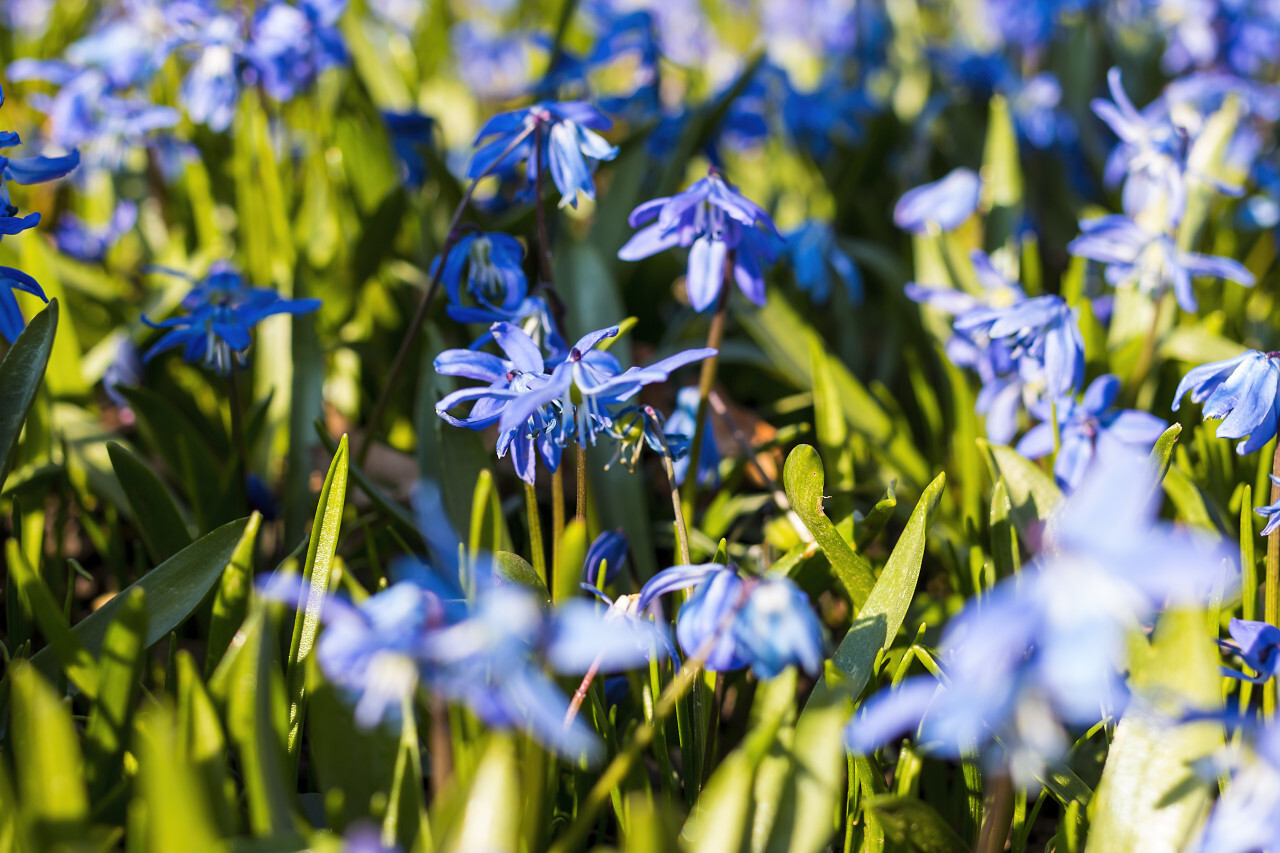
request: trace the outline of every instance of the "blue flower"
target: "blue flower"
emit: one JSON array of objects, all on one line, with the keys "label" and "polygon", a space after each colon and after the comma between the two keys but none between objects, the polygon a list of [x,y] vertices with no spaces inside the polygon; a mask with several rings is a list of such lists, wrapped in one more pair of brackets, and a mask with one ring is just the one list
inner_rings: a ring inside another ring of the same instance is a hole
[{"label": "blue flower", "polygon": [[839,246],[833,228],[827,223],[808,221],[786,235],[784,253],[790,261],[797,284],[801,290],[808,292],[815,305],[825,305],[829,298],[834,279],[842,283],[845,297],[850,303],[861,304],[863,294],[862,277],[855,263]]},{"label": "blue flower", "polygon": [[347,55],[344,40],[336,25],[347,7],[347,0],[297,0],[297,4],[276,0],[260,8],[252,22],[245,56],[261,76],[262,86],[269,96],[280,102],[287,102],[312,84],[322,71],[346,63]]},{"label": "blue flower", "polygon": [[944,232],[955,230],[973,215],[979,204],[982,183],[978,175],[971,170],[959,167],[938,181],[917,187],[904,194],[895,205],[893,216],[896,226],[913,234],[924,234],[934,229]]},{"label": "blue flower", "polygon": [[1114,286],[1134,285],[1156,299],[1172,286],[1180,306],[1186,311],[1195,313],[1197,306],[1191,282],[1193,274],[1231,280],[1244,286],[1252,286],[1256,279],[1242,264],[1231,259],[1194,253],[1179,248],[1173,235],[1148,231],[1130,218],[1122,215],[1110,215],[1081,221],[1082,234],[1068,245],[1068,252],[1107,264],[1106,278]]},{"label": "blue flower", "polygon": [[[522,161],[526,162],[526,176],[530,186],[534,185],[539,167],[549,167],[552,179],[561,193],[560,206],[570,205],[576,208],[579,192],[594,201],[595,186],[587,160],[601,161],[614,159],[619,151],[595,131],[607,130],[612,123],[592,105],[579,101],[542,102],[526,108],[493,116],[478,132],[475,143],[480,146],[473,156],[468,171],[468,178],[477,178],[496,168],[512,166]],[[543,164],[538,164],[534,154],[539,141],[534,137],[541,137]],[[514,147],[499,163],[499,155],[514,143]]]},{"label": "blue flower", "polygon": [[390,132],[392,145],[401,168],[403,181],[407,186],[415,188],[421,186],[427,174],[424,158],[418,147],[431,144],[435,126],[435,119],[414,111],[401,112],[389,111],[382,111],[382,117]]},{"label": "blue flower", "polygon": [[499,423],[500,431],[511,428],[545,407],[555,406],[562,415],[557,426],[558,441],[563,445],[575,439],[581,447],[594,442],[596,433],[613,427],[613,416],[609,407],[626,402],[644,386],[665,381],[677,369],[715,355],[716,349],[704,347],[686,350],[644,367],[632,367],[622,371],[616,359],[611,354],[593,349],[601,340],[618,335],[618,327],[614,326],[584,335],[567,354],[559,357],[546,383],[513,400],[503,413]]},{"label": "blue flower", "polygon": [[123,337],[116,349],[115,357],[105,370],[102,378],[103,388],[107,396],[120,410],[122,422],[127,425],[132,424],[134,417],[128,401],[120,391],[120,387],[135,387],[141,385],[143,380],[143,366],[141,357],[133,341],[127,337]]},{"label": "blue flower", "polygon": [[[224,375],[245,361],[244,355],[251,343],[250,329],[265,317],[278,314],[302,314],[317,310],[321,304],[319,299],[285,299],[273,290],[249,287],[230,265],[220,264],[212,268],[210,274],[198,283],[184,299],[182,306],[192,313],[155,323],[144,316],[142,321],[153,328],[168,330],[147,352],[144,361],[149,361],[160,353],[180,346],[184,348],[184,359],[191,363],[202,363]],[[185,277],[182,273],[160,270]]]},{"label": "blue flower", "polygon": [[1126,707],[1130,693],[1125,681],[1130,640],[1161,607],[1201,606],[1231,567],[1232,555],[1220,541],[1158,521],[1153,472],[1145,455],[1119,449],[1098,462],[1047,525],[1046,544],[1033,564],[970,603],[948,623],[940,642],[939,659],[945,680],[940,684],[931,677],[908,678],[898,690],[880,693],[868,700],[847,730],[848,745],[856,752],[869,752],[886,742],[918,728],[917,745],[930,753],[956,759],[976,748],[985,753],[989,764],[1004,768],[1023,784],[1063,757],[1073,739],[1064,729],[1083,729]]},{"label": "blue flower", "polygon": [[693,592],[681,606],[676,623],[676,636],[687,658],[706,653],[705,667],[711,672],[730,671],[749,666],[759,678],[773,678],[787,666],[796,665],[812,676],[820,672],[824,656],[822,629],[806,595],[786,576],[742,577],[734,567],[713,563],[701,565],[676,566],[659,573],[647,582],[640,593],[638,608],[643,609],[660,595],[694,586]]},{"label": "blue flower", "polygon": [[1084,375],[1084,349],[1083,340],[1073,312],[1061,298],[1055,295],[1046,295],[1025,300],[1003,308],[983,308],[969,312],[955,321],[955,330],[970,336],[981,335],[992,341],[1004,341],[1010,355],[1017,363],[1023,381],[1042,383],[1045,393],[1054,398],[1075,393]]},{"label": "blue flower", "polygon": [[[1231,757],[1228,761],[1231,779],[1214,805],[1201,834],[1192,849],[1198,853],[1251,853],[1272,848],[1280,834],[1280,726],[1270,722],[1258,732],[1248,754]],[[1220,772],[1214,772],[1210,784],[1220,779]]]},{"label": "blue flower", "polygon": [[1106,176],[1109,183],[1115,183],[1124,175],[1123,204],[1125,212],[1133,216],[1155,209],[1169,222],[1179,222],[1185,207],[1186,199],[1185,163],[1187,147],[1187,135],[1172,123],[1156,104],[1148,108],[1150,115],[1139,112],[1129,99],[1122,86],[1120,69],[1112,68],[1108,74],[1108,82],[1114,103],[1101,99],[1092,100],[1091,108],[1115,133],[1120,141],[1108,159]]},{"label": "blue flower", "polygon": [[[1280,500],[1275,503],[1256,508],[1255,512],[1268,520],[1261,533],[1262,536],[1268,536],[1280,526]],[[1280,485],[1280,479],[1273,474],[1268,474],[1274,485]]]},{"label": "blue flower", "polygon": [[15,342],[25,327],[25,322],[13,291],[18,290],[34,295],[47,302],[47,298],[42,289],[34,278],[19,270],[7,267],[0,266],[0,334],[11,344]]},{"label": "blue flower", "polygon": [[[677,485],[682,485],[687,477],[690,460],[688,450],[692,443],[696,425],[696,415],[701,399],[698,386],[685,386],[677,392],[676,408],[665,422],[664,434],[665,442],[672,451]],[[711,489],[720,483],[719,469],[722,456],[712,426],[709,422],[703,432],[697,477],[700,487]]]},{"label": "blue flower", "polygon": [[221,132],[229,127],[234,117],[242,84],[240,67],[246,56],[246,45],[241,35],[242,24],[231,15],[219,14],[202,21],[191,44],[197,50],[197,55],[182,83],[180,99],[192,121],[206,125],[214,131]]},{"label": "blue flower", "polygon": [[1249,676],[1235,670],[1223,668],[1224,674],[1258,683],[1262,683],[1273,677],[1280,666],[1280,628],[1265,622],[1231,618],[1228,628],[1233,644],[1223,643],[1223,647],[1237,653],[1246,665],[1258,675]]},{"label": "blue flower", "polygon": [[1058,399],[1052,410],[1047,400],[1040,400],[1033,409],[1033,413],[1045,420],[1028,431],[1016,446],[1016,451],[1028,459],[1036,459],[1054,453],[1054,431],[1051,412],[1056,411],[1060,444],[1054,463],[1055,480],[1069,492],[1077,488],[1096,455],[1106,452],[1105,445],[1113,442],[1148,452],[1168,425],[1155,415],[1140,410],[1116,410],[1112,408],[1120,389],[1120,381],[1114,375],[1106,374],[1095,379],[1085,391],[1080,402],[1073,397]]},{"label": "blue flower", "polygon": [[1237,444],[1236,453],[1243,455],[1256,451],[1276,436],[1280,415],[1280,367],[1277,363],[1280,353],[1263,353],[1251,350],[1233,358],[1196,367],[1185,375],[1176,389],[1172,409],[1177,412],[1184,394],[1190,391],[1192,403],[1204,403],[1202,411],[1204,419],[1222,419],[1215,432],[1218,437],[1232,439],[1247,439]]},{"label": "blue flower", "polygon": [[756,305],[765,304],[764,265],[774,259],[780,236],[767,213],[727,184],[717,172],[713,171],[676,196],[655,199],[640,205],[630,215],[629,222],[634,228],[653,222],[635,234],[617,253],[620,260],[635,261],[676,246],[690,249],[686,282],[690,303],[695,310],[702,311],[716,304],[725,283],[727,263],[731,262],[734,279],[742,293]]},{"label": "blue flower", "polygon": [[[441,276],[449,301],[450,316],[459,321],[468,322],[473,320],[456,316],[454,309],[465,307],[464,293],[487,309],[509,316],[525,299],[527,294],[527,281],[523,268],[524,248],[516,238],[504,233],[468,232],[449,251]],[[437,257],[432,264],[433,274],[441,260]]]},{"label": "blue flower", "polygon": [[100,262],[110,249],[114,247],[121,237],[133,228],[137,219],[137,205],[131,201],[123,200],[117,204],[110,220],[101,226],[90,226],[73,213],[65,212],[51,232],[60,251],[70,257],[86,262]]},{"label": "blue flower", "polygon": [[[491,328],[492,338],[504,352],[506,358],[470,349],[453,349],[442,352],[434,361],[435,370],[442,375],[458,376],[489,383],[483,386],[459,389],[445,396],[436,405],[437,414],[449,424],[475,430],[483,430],[496,423],[521,395],[527,395],[551,382],[541,350],[527,333],[508,323],[496,321]],[[533,485],[536,478],[536,462],[539,457],[553,473],[558,467],[562,448],[554,433],[559,413],[546,412],[539,405],[508,427],[500,427],[496,448],[499,458],[504,458],[510,449],[517,474],[526,482]],[[473,402],[470,412],[465,418],[454,417],[448,411],[465,402]]]},{"label": "blue flower", "polygon": [[[620,527],[616,530],[602,532],[592,543],[588,549],[584,563],[584,582],[601,588],[613,582],[621,572],[623,566],[628,558],[629,548],[628,539]],[[600,570],[603,563],[607,574],[601,582]]]}]

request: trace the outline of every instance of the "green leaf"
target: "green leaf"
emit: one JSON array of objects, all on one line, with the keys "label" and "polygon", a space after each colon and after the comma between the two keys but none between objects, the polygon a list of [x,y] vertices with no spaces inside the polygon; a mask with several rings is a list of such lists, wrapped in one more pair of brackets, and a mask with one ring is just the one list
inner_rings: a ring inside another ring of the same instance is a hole
[{"label": "green leaf", "polygon": [[1156,474],[1157,482],[1162,481],[1168,471],[1175,445],[1182,431],[1182,424],[1175,423],[1164,431],[1155,444],[1150,455],[1151,463]]},{"label": "green leaf", "polygon": [[166,704],[148,708],[140,717],[136,742],[139,769],[138,796],[145,805],[146,850],[156,853],[179,850],[221,851],[227,849],[221,839],[198,777],[198,772],[181,746],[181,731],[173,711]]},{"label": "green leaf", "polygon": [[177,720],[180,732],[180,746],[185,761],[197,770],[199,782],[205,800],[209,805],[221,835],[229,835],[237,828],[237,813],[236,790],[229,776],[227,740],[213,701],[201,680],[194,660],[188,651],[180,650],[175,657],[177,688]]},{"label": "green leaf", "polygon": [[[43,580],[29,564],[17,541],[11,539],[6,542],[5,552],[10,574],[19,595],[31,610],[36,622],[49,645],[42,652],[50,652],[56,659],[67,679],[91,700],[97,698],[99,685],[97,667],[92,655],[80,638],[66,623],[62,610]],[[54,672],[48,672],[50,678],[54,677]]]},{"label": "green leaf", "polygon": [[298,741],[303,723],[306,699],[304,662],[311,652],[319,631],[321,610],[328,593],[333,561],[345,503],[348,469],[348,439],[344,435],[335,454],[320,493],[301,581],[308,591],[306,598],[296,610],[286,670],[289,710],[288,748],[293,755],[301,747]]},{"label": "green leaf", "polygon": [[462,812],[457,821],[457,835],[454,843],[442,846],[445,850],[514,851],[519,847],[521,810],[512,806],[521,802],[519,785],[520,775],[514,742],[509,734],[495,732],[490,737],[474,773]]},{"label": "green leaf", "polygon": [[213,672],[246,618],[253,596],[253,558],[262,517],[256,510],[249,518],[242,534],[221,576],[213,604],[207,642],[205,672],[207,678]]},{"label": "green leaf", "polygon": [[825,465],[835,472],[831,486],[833,493],[851,490],[854,486],[854,470],[848,442],[848,425],[839,404],[839,399],[830,367],[830,360],[816,339],[811,339],[811,372],[813,383],[815,430]]},{"label": "green leaf", "polygon": [[88,771],[87,781],[97,796],[103,794],[121,779],[121,762],[128,737],[144,657],[147,616],[145,591],[139,587],[128,593],[116,616],[107,629],[97,671],[99,694],[91,709],[85,733],[85,748]]},{"label": "green leaf", "polygon": [[468,541],[468,552],[474,560],[476,555],[483,553],[494,553],[500,550],[511,550],[511,539],[502,510],[499,496],[492,471],[483,468],[479,473],[473,493],[470,533]]},{"label": "green leaf", "polygon": [[914,853],[964,853],[971,848],[947,823],[933,807],[915,797],[886,794],[870,798],[864,806],[878,819],[884,830],[886,839]]},{"label": "green leaf", "polygon": [[1000,479],[1004,481],[1011,507],[1011,517],[1025,541],[1032,530],[1048,520],[1053,511],[1062,500],[1062,494],[1052,477],[1011,448],[1000,445],[991,445],[979,438],[979,444],[987,449],[994,479]]},{"label": "green leaf", "polygon": [[991,541],[991,556],[998,578],[1008,577],[1019,570],[1021,566],[1020,554],[1016,532],[1011,521],[1012,507],[1005,482],[1002,478],[997,480],[992,494],[989,521]]},{"label": "green leaf", "polygon": [[76,731],[68,708],[33,666],[19,663],[11,672],[11,680],[12,747],[18,794],[23,817],[41,843],[39,849],[53,849],[55,844],[74,844],[84,840],[89,821],[89,802],[84,783],[84,769]]},{"label": "green leaf", "polygon": [[554,602],[559,603],[576,598],[581,592],[580,585],[583,579],[583,567],[588,546],[586,526],[585,522],[579,519],[573,519],[566,526],[561,537],[560,550],[560,563],[555,567],[552,582],[553,589],[552,596]]},{"label": "green leaf", "polygon": [[499,551],[494,554],[494,568],[498,583],[510,583],[525,587],[537,596],[540,604],[550,606],[551,596],[545,584],[531,565],[520,555],[506,551]]},{"label": "green leaf", "polygon": [[784,489],[793,508],[820,546],[856,608],[861,608],[876,582],[874,572],[869,563],[848,544],[825,514],[823,509],[824,487],[824,469],[818,452],[810,445],[799,445],[789,454],[784,467]]},{"label": "green leaf", "polygon": [[880,532],[895,511],[898,503],[895,488],[896,483],[891,481],[888,486],[884,497],[879,500],[860,522],[856,523],[856,546],[859,551],[865,550]]},{"label": "green leaf", "polygon": [[22,428],[43,378],[53,347],[58,315],[58,304],[55,300],[31,320],[0,364],[0,487],[4,483]]},{"label": "green leaf", "polygon": [[1164,491],[1176,508],[1177,518],[1192,526],[1214,531],[1218,530],[1203,491],[1188,475],[1179,464],[1173,464],[1167,470],[1161,484]]},{"label": "green leaf", "polygon": [[145,546],[153,561],[159,564],[192,543],[192,539],[172,497],[157,475],[144,463],[115,441],[107,444],[113,468],[127,499]]},{"label": "green leaf", "polygon": [[983,158],[983,202],[989,212],[987,218],[987,238],[990,244],[1001,245],[1014,236],[1023,195],[1023,178],[1020,162],[1017,136],[1008,102],[1002,95],[996,94],[991,98]]},{"label": "green leaf", "polygon": [[1221,678],[1218,671],[1219,655],[1205,627],[1204,613],[1190,610],[1170,610],[1159,619],[1147,659],[1132,660],[1134,689],[1143,696],[1132,701],[1117,727],[1094,800],[1087,846],[1088,853],[1181,849],[1210,803],[1212,785],[1200,780],[1192,764],[1211,755],[1223,745],[1222,724],[1214,722],[1175,723],[1177,713],[1185,710],[1212,711],[1221,706]]},{"label": "green leaf", "polygon": [[[149,648],[184,622],[199,605],[217,580],[230,559],[246,525],[245,519],[229,523],[206,535],[145,575],[76,625],[73,631],[90,654],[98,654],[102,649],[107,629],[133,589],[140,588],[146,591],[147,627],[145,645]],[[57,659],[50,649],[43,649],[32,658],[32,664],[49,678],[56,672]]]}]

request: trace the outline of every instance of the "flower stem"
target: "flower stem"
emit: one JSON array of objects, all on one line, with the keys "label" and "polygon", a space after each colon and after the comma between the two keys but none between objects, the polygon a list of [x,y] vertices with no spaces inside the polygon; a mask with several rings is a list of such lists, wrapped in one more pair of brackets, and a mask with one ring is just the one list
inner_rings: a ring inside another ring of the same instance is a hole
[{"label": "flower stem", "polygon": [[560,566],[560,552],[565,524],[563,467],[558,467],[551,477],[552,487],[552,559],[551,564],[553,571],[558,571]]},{"label": "flower stem", "polygon": [[530,540],[531,562],[535,572],[545,585],[549,584],[543,538],[538,506],[536,489],[533,485],[526,483],[525,487],[527,512]]},{"label": "flower stem", "polygon": [[580,443],[576,450],[576,496],[575,519],[585,523],[587,502],[587,487],[586,450]]},{"label": "flower stem", "polygon": [[448,256],[460,237],[460,226],[461,218],[481,180],[487,176],[532,133],[532,128],[528,128],[520,134],[469,184],[453,213],[442,249],[427,289],[423,295],[393,361],[385,382],[371,411],[365,430],[365,434],[354,457],[358,465],[363,466],[376,436],[387,405],[426,319],[434,296],[439,287]]},{"label": "flower stem", "polygon": [[1155,305],[1151,324],[1145,337],[1131,376],[1130,387],[1131,399],[1136,401],[1139,395],[1153,364],[1156,347],[1167,304],[1171,302],[1171,294],[1165,294]]},{"label": "flower stem", "polygon": [[715,349],[716,353],[710,356],[702,362],[699,386],[699,403],[696,415],[694,434],[689,452],[689,462],[682,495],[683,514],[687,518],[692,517],[695,496],[697,491],[698,475],[702,441],[707,424],[710,394],[715,382],[718,365],[718,352],[722,344],[727,318],[728,296],[733,265],[732,252],[725,261],[725,274],[715,313],[708,331],[706,346]]},{"label": "flower stem", "polygon": [[248,479],[250,471],[250,462],[243,420],[244,416],[236,371],[233,363],[228,374],[228,400],[231,416],[231,427],[240,470],[238,478],[240,494],[245,498],[245,506],[248,507]]},{"label": "flower stem", "polygon": [[677,485],[673,462],[668,453],[663,453],[662,458],[664,467],[670,486],[680,561],[682,565],[691,565],[691,554],[688,533],[679,492]]},{"label": "flower stem", "polygon": [[[1275,626],[1280,619],[1280,530],[1275,530],[1268,536],[1265,582],[1264,621]],[[1268,717],[1274,716],[1277,698],[1277,686],[1274,678],[1263,685],[1263,705],[1264,715]],[[1277,441],[1272,470],[1273,475],[1280,476],[1280,441]],[[1280,501],[1280,487],[1272,482],[1270,498],[1272,504]]]},{"label": "flower stem", "polygon": [[543,283],[549,287],[553,286],[553,277],[550,252],[549,232],[543,196],[543,173],[542,164],[545,134],[540,129],[535,131],[535,201],[536,223],[538,239],[538,258],[540,271]]}]

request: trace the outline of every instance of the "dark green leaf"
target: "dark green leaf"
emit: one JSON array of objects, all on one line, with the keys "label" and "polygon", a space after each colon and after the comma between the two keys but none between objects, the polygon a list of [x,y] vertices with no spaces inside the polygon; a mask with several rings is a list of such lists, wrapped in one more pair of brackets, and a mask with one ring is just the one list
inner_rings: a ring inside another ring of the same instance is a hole
[{"label": "dark green leaf", "polygon": [[138,588],[128,593],[106,633],[97,669],[99,694],[92,707],[85,733],[85,746],[89,784],[96,794],[102,794],[121,779],[121,760],[126,746],[143,663],[147,623],[146,597],[144,589]]},{"label": "dark green leaf", "polygon": [[32,320],[0,363],[0,487],[4,483],[21,431],[29,410],[42,381],[53,347],[58,317],[58,302],[54,300]]},{"label": "dark green leaf", "polygon": [[192,540],[185,523],[166,487],[148,466],[115,441],[107,444],[113,468],[129,503],[145,546],[153,561],[159,564],[190,544]]},{"label": "dark green leaf", "polygon": [[946,822],[933,807],[914,797],[887,794],[871,798],[864,806],[876,816],[883,828],[887,839],[915,853],[965,853],[971,848]]}]

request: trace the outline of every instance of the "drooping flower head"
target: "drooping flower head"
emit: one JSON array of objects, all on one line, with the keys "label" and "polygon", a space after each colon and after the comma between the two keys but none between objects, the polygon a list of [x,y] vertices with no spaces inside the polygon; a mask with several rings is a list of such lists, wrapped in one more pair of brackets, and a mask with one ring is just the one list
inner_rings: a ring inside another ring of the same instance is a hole
[{"label": "drooping flower head", "polygon": [[[147,352],[144,361],[149,361],[157,355],[172,348],[184,347],[184,359],[191,363],[201,363],[224,375],[243,363],[251,341],[250,330],[261,320],[276,314],[302,314],[316,311],[321,304],[319,299],[286,299],[273,290],[250,286],[232,266],[222,263],[215,265],[204,279],[198,281],[182,302],[182,307],[191,313],[156,323],[144,316],[142,321],[152,328],[167,330]],[[157,270],[189,279],[185,274],[171,270]]]},{"label": "drooping flower head", "polygon": [[959,167],[938,181],[917,187],[904,194],[895,205],[893,216],[895,224],[900,228],[914,234],[925,234],[932,228],[942,232],[953,231],[970,218],[977,209],[981,193],[981,179],[974,171]]},{"label": "drooping flower head", "polygon": [[[612,123],[592,105],[579,101],[541,102],[530,107],[493,116],[478,132],[475,142],[479,147],[473,156],[468,171],[468,177],[474,179],[498,169],[508,168],[526,162],[526,178],[530,187],[534,186],[539,168],[548,169],[557,188],[561,193],[560,206],[570,205],[576,208],[579,192],[589,199],[595,199],[595,186],[588,160],[602,161],[615,159],[618,150],[596,132],[610,129]],[[539,146],[542,151],[542,164],[534,155]]]},{"label": "drooping flower head", "polygon": [[1060,296],[1044,295],[1025,300],[1002,308],[983,308],[968,313],[956,321],[955,330],[970,336],[980,335],[989,340],[1004,342],[1024,381],[1038,383],[1050,397],[1055,398],[1073,393],[1077,390],[1084,375],[1084,343],[1074,313]]},{"label": "drooping flower head", "polygon": [[1273,677],[1280,666],[1280,628],[1265,622],[1232,618],[1228,624],[1232,643],[1222,643],[1224,648],[1238,654],[1241,660],[1257,674],[1250,676],[1233,669],[1223,667],[1224,674],[1258,683],[1262,683]]},{"label": "drooping flower head", "polygon": [[1196,367],[1185,375],[1177,387],[1172,405],[1174,411],[1178,411],[1183,396],[1190,390],[1192,403],[1203,403],[1202,413],[1205,419],[1222,419],[1214,433],[1220,438],[1241,439],[1236,448],[1237,454],[1244,455],[1260,449],[1276,435],[1280,417],[1280,353],[1263,353],[1251,350],[1233,358]]},{"label": "drooping flower head", "polygon": [[781,237],[768,214],[733,188],[714,169],[683,192],[643,203],[630,214],[629,223],[641,229],[617,252],[620,260],[635,261],[677,246],[690,249],[686,283],[691,306],[699,312],[717,304],[726,280],[726,264],[731,262],[733,278],[744,295],[754,303],[763,306],[765,302],[763,268],[776,257]]},{"label": "drooping flower head", "polygon": [[[1260,535],[1268,536],[1280,526],[1280,500],[1271,504],[1255,508],[1255,513],[1267,519],[1267,521]],[[1280,479],[1273,474],[1268,474],[1269,477],[1274,485],[1280,486]]]},{"label": "drooping flower head", "polygon": [[[620,529],[603,531],[592,543],[588,549],[584,563],[584,582],[590,585],[597,585],[600,589],[613,582],[621,572],[629,552],[629,544],[625,533]],[[600,573],[603,565],[605,577],[601,580]]]}]

